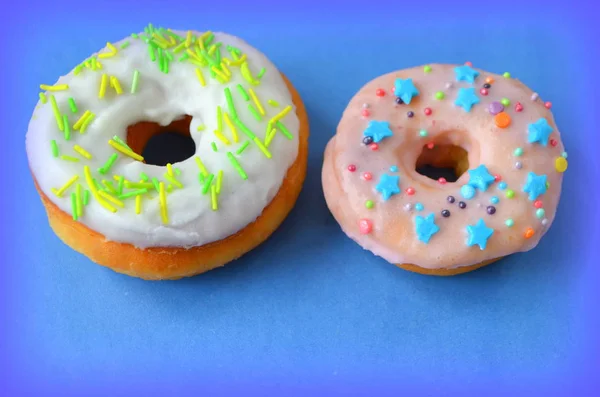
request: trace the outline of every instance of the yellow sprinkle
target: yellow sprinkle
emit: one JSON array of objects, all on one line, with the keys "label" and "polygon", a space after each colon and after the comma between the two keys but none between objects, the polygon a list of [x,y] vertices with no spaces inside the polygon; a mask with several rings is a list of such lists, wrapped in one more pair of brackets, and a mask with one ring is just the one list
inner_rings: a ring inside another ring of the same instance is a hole
[{"label": "yellow sprinkle", "polygon": [[120,200],[110,195],[104,191],[98,191],[98,195],[103,198],[115,205],[120,207],[122,208],[124,207],[124,203]]},{"label": "yellow sprinkle", "polygon": [[98,70],[99,69],[103,69],[102,63],[101,63],[98,61],[96,61],[95,64]]},{"label": "yellow sprinkle", "polygon": [[107,41],[107,46],[112,52],[116,54],[118,51],[117,49],[112,43],[108,42]]},{"label": "yellow sprinkle", "polygon": [[208,54],[212,56],[213,55],[217,48],[216,44],[212,44],[209,50],[208,49]]},{"label": "yellow sprinkle", "polygon": [[207,176],[209,173],[207,169],[201,160],[198,156],[195,156],[195,160],[203,176]]},{"label": "yellow sprinkle", "polygon": [[174,37],[169,35],[169,41],[171,46],[173,46],[177,44],[176,39],[175,41]]},{"label": "yellow sprinkle", "polygon": [[279,103],[272,99],[270,99],[267,101],[271,106],[275,107],[279,107]]},{"label": "yellow sprinkle", "polygon": [[123,92],[122,88],[116,76],[111,76],[110,79],[111,86],[113,87],[118,95],[121,95]]},{"label": "yellow sprinkle", "polygon": [[182,50],[186,48],[186,43],[184,42],[182,42],[174,48],[173,49],[173,53],[177,53]]},{"label": "yellow sprinkle", "polygon": [[153,183],[140,181],[142,182],[135,182],[125,181],[124,184],[126,188],[132,188],[141,189],[146,188],[146,189],[150,188],[154,188],[154,187]]},{"label": "yellow sprinkle", "polygon": [[272,156],[270,152],[268,150],[263,144],[258,137],[254,137],[253,141],[255,142],[261,151],[266,157],[270,159]]},{"label": "yellow sprinkle", "polygon": [[212,31],[208,30],[210,31],[207,31],[200,35],[198,38],[199,41],[204,41],[204,39],[205,39],[212,34]]},{"label": "yellow sprinkle", "polygon": [[172,176],[174,176],[174,172],[173,171],[172,166],[169,162],[166,167],[169,175]]},{"label": "yellow sprinkle", "polygon": [[61,116],[59,108],[55,98],[54,95],[50,95],[50,100],[53,111],[57,124],[58,127],[60,131],[64,131],[63,117]]},{"label": "yellow sprinkle", "polygon": [[222,184],[223,170],[220,170],[218,173],[217,177],[216,188],[216,193],[219,194],[220,194]]},{"label": "yellow sprinkle", "polygon": [[238,136],[237,131],[229,116],[227,112],[223,112],[225,113],[223,114],[225,122],[231,130],[232,132],[233,141],[236,143],[237,143],[239,139]]},{"label": "yellow sprinkle", "polygon": [[197,127],[197,131],[202,131],[206,128],[205,127],[204,125],[200,125]]},{"label": "yellow sprinkle", "polygon": [[98,191],[95,184],[94,184],[90,169],[88,165],[84,165],[84,175],[89,188],[93,195],[96,196]]},{"label": "yellow sprinkle", "polygon": [[220,67],[221,65],[221,68],[225,74],[225,75],[229,77],[233,74],[231,72],[225,63],[222,60]]},{"label": "yellow sprinkle", "polygon": [[276,133],[276,129],[274,127],[267,135],[265,139],[265,146],[268,147],[269,147],[270,144]]},{"label": "yellow sprinkle", "polygon": [[229,66],[238,66],[244,64],[246,60],[246,54],[243,54],[242,57],[234,61],[231,61]]},{"label": "yellow sprinkle", "polygon": [[79,179],[79,177],[77,174],[70,179],[60,188],[58,190],[54,189],[52,191],[59,197],[61,197],[65,191]]},{"label": "yellow sprinkle", "polygon": [[188,30],[185,42],[185,46],[189,48],[192,43],[192,32]]},{"label": "yellow sprinkle", "polygon": [[74,145],[73,148],[73,150],[80,154],[83,157],[89,160],[90,159],[92,158],[92,155],[87,151],[78,145]]},{"label": "yellow sprinkle", "polygon": [[[121,180],[121,176],[117,175],[113,175],[113,179],[118,182],[119,181]],[[133,183],[127,180],[128,179],[123,179],[124,183],[123,181],[124,184]]]},{"label": "yellow sprinkle", "polygon": [[76,189],[76,213],[78,218],[82,216],[83,212],[83,196],[81,184],[77,184]]},{"label": "yellow sprinkle", "polygon": [[199,39],[197,40],[198,46],[202,51],[206,51],[203,39]]},{"label": "yellow sprinkle", "polygon": [[65,155],[61,155],[60,158],[66,161],[75,162],[79,162],[79,159],[71,156]]},{"label": "yellow sprinkle", "polygon": [[292,106],[290,105],[286,106],[281,112],[274,116],[269,122],[271,124],[273,124],[280,120],[287,115],[292,108]]},{"label": "yellow sprinkle", "polygon": [[217,138],[222,142],[227,145],[230,145],[230,141],[221,133],[219,131],[215,130],[214,133]]},{"label": "yellow sprinkle", "polygon": [[186,51],[190,56],[191,57],[195,60],[201,63],[202,63],[201,57],[200,59],[195,52],[190,49],[187,49]]},{"label": "yellow sprinkle", "polygon": [[223,59],[222,57],[222,61],[227,65],[231,65],[231,61],[232,62],[229,58],[224,57]]},{"label": "yellow sprinkle", "polygon": [[110,50],[110,52],[109,52],[98,54],[98,58],[108,58],[112,57],[117,54],[117,49],[109,42],[107,42],[107,46]]},{"label": "yellow sprinkle", "polygon": [[245,60],[241,65],[241,71],[242,75],[250,84],[254,85],[258,85],[260,82],[253,77],[249,68],[248,64]]},{"label": "yellow sprinkle", "polygon": [[174,176],[170,175],[167,173],[166,175],[165,173],[165,178],[174,185],[178,188],[183,188],[183,185],[177,180],[176,180]]},{"label": "yellow sprinkle", "polygon": [[265,111],[261,103],[252,88],[249,88],[248,91],[259,112],[262,115],[260,116],[265,116]]},{"label": "yellow sprinkle", "polygon": [[124,147],[116,142],[112,140],[109,140],[108,143],[115,149],[125,155],[132,158],[133,159],[139,161],[143,161],[144,159],[143,157]]},{"label": "yellow sprinkle", "polygon": [[140,194],[135,197],[135,212],[136,214],[140,214],[141,212],[141,205],[142,195]]},{"label": "yellow sprinkle", "polygon": [[91,113],[89,117],[87,117],[81,126],[80,134],[81,132],[82,134],[86,131],[87,127],[95,117],[95,114]]},{"label": "yellow sprinkle", "polygon": [[168,219],[168,213],[166,200],[166,196],[164,182],[160,182],[159,185],[159,198],[161,210],[161,217],[164,224],[167,224],[169,220]]},{"label": "yellow sprinkle", "polygon": [[203,75],[200,69],[198,68],[195,69],[197,77],[200,82],[201,85],[204,86],[206,85],[206,83]]},{"label": "yellow sprinkle", "polygon": [[66,84],[63,84],[51,86],[52,85],[46,85],[42,84],[41,86],[40,84],[40,89],[47,91],[59,91],[68,90],[69,88],[70,87]]},{"label": "yellow sprinkle", "polygon": [[107,202],[103,200],[100,196],[98,196],[97,194],[96,199],[100,205],[109,211],[113,213],[117,213],[117,209],[112,206]]},{"label": "yellow sprinkle", "polygon": [[45,94],[40,92],[39,95],[40,100],[42,104],[43,104],[47,103],[47,98]]},{"label": "yellow sprinkle", "polygon": [[104,98],[106,91],[108,83],[108,75],[105,73],[103,73],[101,80],[98,96],[100,99]]},{"label": "yellow sprinkle", "polygon": [[156,33],[153,33],[153,36],[155,40],[155,43],[159,45],[165,46],[163,49],[169,46],[169,42],[166,41],[166,40]]},{"label": "yellow sprinkle", "polygon": [[211,185],[211,196],[212,210],[214,211],[218,210],[217,195],[215,185]]},{"label": "yellow sprinkle", "polygon": [[212,66],[211,69],[217,76],[221,77],[222,80],[227,81],[229,80],[228,75],[227,77],[224,73],[214,66]]},{"label": "yellow sprinkle", "polygon": [[102,184],[113,194],[117,194],[117,192],[116,190],[110,182],[111,181],[103,180],[102,179]]},{"label": "yellow sprinkle", "polygon": [[83,114],[76,122],[73,126],[74,131],[75,130],[78,130],[88,117],[89,115],[90,117],[91,113],[89,110],[86,110]]}]

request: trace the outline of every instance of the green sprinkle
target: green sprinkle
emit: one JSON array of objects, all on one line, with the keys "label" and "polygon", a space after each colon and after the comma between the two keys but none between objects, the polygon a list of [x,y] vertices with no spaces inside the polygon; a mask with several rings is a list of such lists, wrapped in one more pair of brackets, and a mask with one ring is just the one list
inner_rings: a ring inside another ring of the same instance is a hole
[{"label": "green sprinkle", "polygon": [[263,76],[266,71],[267,70],[263,67],[258,73],[257,75],[257,79],[259,79]]},{"label": "green sprinkle", "polygon": [[241,84],[238,84],[237,87],[238,90],[244,99],[245,101],[249,101],[250,99],[249,95],[247,93],[243,87],[242,88]]},{"label": "green sprinkle", "polygon": [[123,191],[125,178],[121,175],[120,177],[119,175],[118,188],[118,193],[119,195],[122,194]]},{"label": "green sprinkle", "polygon": [[513,219],[510,219],[510,218],[505,221],[505,225],[510,228],[511,227],[515,224],[514,223]]},{"label": "green sprinkle", "polygon": [[115,153],[114,152],[104,164],[103,166],[98,169],[98,172],[101,174],[105,174],[108,172],[115,162],[119,156]]},{"label": "green sprinkle", "polygon": [[39,94],[39,98],[42,104],[48,103],[47,102],[47,98],[45,94],[41,92]]},{"label": "green sprinkle", "polygon": [[270,99],[266,102],[270,105],[274,107],[279,107],[279,103],[274,100]]},{"label": "green sprinkle", "polygon": [[543,218],[545,215],[545,210],[542,208],[540,208],[536,210],[536,217],[539,219]]},{"label": "green sprinkle", "polygon": [[428,132],[424,129],[422,129],[419,131],[419,135],[422,137],[426,137],[428,136]]},{"label": "green sprinkle", "polygon": [[505,194],[508,199],[509,197],[509,199],[514,197],[515,196],[515,192],[514,191],[509,189],[510,190],[507,190]]},{"label": "green sprinkle", "polygon": [[423,71],[424,69],[424,73],[430,73],[432,70],[431,66],[427,65],[425,67],[424,65]]},{"label": "green sprinkle", "polygon": [[503,72],[503,77],[508,79],[511,78],[511,74],[509,72],[505,72],[504,74]]},{"label": "green sprinkle", "polygon": [[205,46],[209,46],[212,41],[214,38],[215,37],[213,33],[210,33],[208,37],[205,39],[204,44]]},{"label": "green sprinkle", "polygon": [[121,139],[121,138],[116,135],[114,137],[113,135],[113,140],[117,142],[118,143],[131,151],[133,151],[126,143],[126,142]]},{"label": "green sprinkle", "polygon": [[445,98],[445,96],[444,92],[440,91],[438,91],[437,93],[436,91],[435,97],[436,99],[441,100]]},{"label": "green sprinkle", "polygon": [[177,176],[181,175],[181,170],[178,168],[174,168],[174,171]]},{"label": "green sprinkle", "polygon": [[85,66],[83,65],[85,64],[80,64],[75,67],[73,71],[75,75],[78,75]]},{"label": "green sprinkle", "polygon": [[132,32],[131,37],[137,39],[138,37],[139,36],[135,33],[133,33]]},{"label": "green sprinkle", "polygon": [[281,121],[277,121],[275,124],[283,134],[284,136],[290,140],[294,139],[293,138],[293,136],[289,131],[284,125]]},{"label": "green sprinkle", "polygon": [[256,110],[252,104],[248,104],[248,108],[249,110],[257,121],[261,121],[261,117],[257,110]]},{"label": "green sprinkle", "polygon": [[188,59],[189,58],[189,54],[187,52],[183,54],[178,60],[180,62],[182,62]]},{"label": "green sprinkle", "polygon": [[561,153],[561,157],[565,158],[565,160],[568,156],[568,154],[566,151]]},{"label": "green sprinkle", "polygon": [[65,113],[62,118],[63,118],[64,134],[65,140],[69,141],[70,139],[71,134],[70,127],[68,119],[68,117]]},{"label": "green sprinkle", "polygon": [[218,152],[218,149],[215,142],[213,142],[215,141],[211,142],[211,146],[214,152]]},{"label": "green sprinkle", "polygon": [[156,191],[159,192],[160,192],[160,184],[157,178],[155,177],[153,177],[152,180],[152,182],[154,186]]},{"label": "green sprinkle", "polygon": [[51,140],[50,142],[51,146],[51,149],[53,157],[58,157],[59,155],[59,149],[57,144],[55,140]]},{"label": "green sprinkle", "polygon": [[374,206],[374,202],[371,200],[367,200],[365,203],[365,207],[368,209],[372,209]]},{"label": "green sprinkle", "polygon": [[75,162],[79,162],[79,158],[74,157],[66,155],[61,155],[60,158],[66,161]]},{"label": "green sprinkle", "polygon": [[102,183],[110,193],[115,194],[117,193],[117,191],[114,186],[111,180],[102,180]]},{"label": "green sprinkle", "polygon": [[133,73],[133,79],[131,87],[131,93],[134,94],[137,92],[139,81],[139,76],[140,74],[138,70],[136,68]]},{"label": "green sprinkle", "polygon": [[127,198],[140,195],[140,194],[144,194],[148,192],[149,191],[145,188],[141,188],[143,189],[140,189],[132,191],[125,193],[120,194],[119,197],[121,199]]},{"label": "green sprinkle", "polygon": [[200,184],[203,184],[204,180],[204,177],[201,171],[198,175],[198,179]]},{"label": "green sprinkle", "polygon": [[71,194],[71,203],[73,220],[77,221],[78,217],[77,216],[77,199],[76,194],[77,193],[73,192]]},{"label": "green sprinkle", "polygon": [[251,131],[243,124],[241,120],[239,120],[236,116],[233,121],[250,139],[254,139],[255,138],[255,134]]},{"label": "green sprinkle", "polygon": [[87,206],[89,202],[90,195],[90,191],[86,189],[84,192],[83,199],[83,204]]},{"label": "green sprinkle", "polygon": [[236,152],[237,155],[241,155],[244,150],[248,147],[250,143],[249,141],[245,141],[242,145]]},{"label": "green sprinkle", "polygon": [[97,190],[102,190],[102,187],[98,181],[94,178],[92,178],[93,183],[95,186]]},{"label": "green sprinkle", "polygon": [[223,130],[223,122],[222,111],[221,106],[217,106],[217,130],[220,132],[224,131]]},{"label": "green sprinkle", "polygon": [[152,45],[148,45],[148,49],[150,58],[152,62],[156,61],[156,56],[154,48]]},{"label": "green sprinkle", "polygon": [[227,156],[231,163],[243,180],[247,180],[248,179],[247,175],[242,167],[234,156],[231,152],[227,152]]},{"label": "green sprinkle", "polygon": [[121,44],[120,48],[123,49],[127,48],[130,44],[129,41],[125,41],[125,42]]},{"label": "green sprinkle", "polygon": [[72,113],[77,113],[78,110],[74,100],[71,96],[69,99],[68,97],[68,102],[70,109]]},{"label": "green sprinkle", "polygon": [[509,106],[511,102],[510,101],[510,100],[506,98],[502,98],[501,101],[502,105],[506,107],[507,106]]},{"label": "green sprinkle", "polygon": [[523,150],[523,149],[519,147],[520,148],[516,148],[513,153],[514,155],[514,156],[518,157],[522,156],[524,151]]},{"label": "green sprinkle", "polygon": [[165,50],[164,53],[165,55],[168,60],[169,61],[173,61],[173,56],[170,51]]},{"label": "green sprinkle", "polygon": [[229,112],[232,117],[232,118],[237,119],[238,116],[233,103],[233,100],[229,87],[226,87],[224,90],[228,106]]},{"label": "green sprinkle", "polygon": [[144,172],[140,172],[140,179],[144,181],[145,182],[146,182],[150,179],[149,178]]},{"label": "green sprinkle", "polygon": [[204,183],[203,190],[202,188],[202,193],[205,194],[207,193],[210,187],[211,183],[214,178],[214,174],[211,173],[207,178]]}]

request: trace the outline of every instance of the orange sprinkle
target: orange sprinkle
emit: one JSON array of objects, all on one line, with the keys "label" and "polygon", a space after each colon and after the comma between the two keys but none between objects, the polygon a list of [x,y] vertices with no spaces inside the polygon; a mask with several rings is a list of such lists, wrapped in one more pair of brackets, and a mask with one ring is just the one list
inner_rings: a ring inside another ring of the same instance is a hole
[{"label": "orange sprinkle", "polygon": [[531,228],[527,228],[524,234],[524,237],[528,239],[532,237],[535,233],[535,231]]},{"label": "orange sprinkle", "polygon": [[485,82],[489,84],[493,84],[494,83],[494,79],[491,77],[487,77],[485,80]]},{"label": "orange sprinkle", "polygon": [[497,127],[501,128],[505,128],[509,126],[511,122],[511,118],[508,114],[504,112],[499,112],[501,113],[496,114],[494,118],[494,121]]}]

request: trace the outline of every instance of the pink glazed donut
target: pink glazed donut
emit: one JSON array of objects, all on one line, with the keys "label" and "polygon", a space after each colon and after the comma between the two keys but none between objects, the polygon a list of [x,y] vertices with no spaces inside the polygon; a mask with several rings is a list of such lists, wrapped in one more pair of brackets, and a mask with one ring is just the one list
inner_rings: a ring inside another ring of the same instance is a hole
[{"label": "pink glazed donut", "polygon": [[[404,269],[431,275],[453,275],[473,270],[516,252],[524,252],[533,249],[552,224],[560,197],[563,173],[567,168],[567,156],[551,111],[551,105],[507,73],[501,76],[475,69],[468,63],[462,66],[438,64],[398,71],[381,76],[365,85],[351,100],[340,121],[336,134],[327,145],[322,173],[323,188],[328,207],[344,232],[364,248]],[[435,175],[441,168],[452,173],[446,178]]]}]

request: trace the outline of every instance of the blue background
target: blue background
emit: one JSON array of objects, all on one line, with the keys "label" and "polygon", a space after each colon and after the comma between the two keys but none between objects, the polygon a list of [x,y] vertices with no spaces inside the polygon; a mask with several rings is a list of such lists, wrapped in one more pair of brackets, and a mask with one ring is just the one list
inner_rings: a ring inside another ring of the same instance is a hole
[{"label": "blue background", "polygon": [[[205,395],[289,395],[319,391],[325,395],[348,393],[435,395],[542,395],[591,394],[598,366],[598,265],[598,207],[597,109],[598,27],[591,24],[592,9],[571,3],[568,9],[540,2],[477,3],[463,0],[442,5],[433,0],[407,5],[395,2],[379,8],[368,2],[273,4],[222,2],[103,1],[94,3],[28,0],[6,6],[1,30],[3,150],[1,303],[1,388],[11,395]],[[95,265],[62,244],[52,232],[29,175],[23,140],[40,84],[52,82],[92,52],[151,23],[172,28],[223,31],[238,35],[266,53],[297,87],[307,106],[311,128],[308,176],[297,206],[274,236],[263,245],[229,266],[191,279],[174,282],[146,282],[120,275]],[[324,146],[332,135],[348,100],[363,84],[382,73],[428,63],[465,63],[498,73],[509,71],[551,101],[570,158],[557,220],[538,248],[466,275],[450,278],[433,278],[405,272],[371,255],[345,237],[327,210],[322,194],[320,174]]]}]

